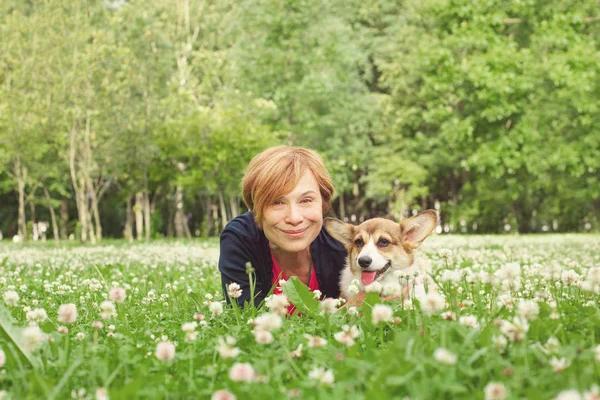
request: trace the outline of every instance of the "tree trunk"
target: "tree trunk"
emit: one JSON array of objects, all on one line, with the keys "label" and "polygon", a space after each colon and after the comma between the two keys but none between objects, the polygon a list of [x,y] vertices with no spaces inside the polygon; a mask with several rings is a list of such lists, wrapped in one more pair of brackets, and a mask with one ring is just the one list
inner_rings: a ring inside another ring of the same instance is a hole
[{"label": "tree trunk", "polygon": [[138,191],[135,196],[135,204],[134,209],[135,215],[136,237],[137,241],[142,239],[144,226],[143,223],[144,222],[143,217],[143,193]]},{"label": "tree trunk", "polygon": [[126,220],[124,230],[124,236],[128,242],[132,242],[133,240],[133,229],[132,224],[133,226],[132,204],[132,197],[130,194],[127,198],[126,207]]},{"label": "tree trunk", "polygon": [[80,173],[79,184],[80,192],[80,196],[82,200],[83,219],[85,222],[85,229],[82,228],[82,232],[84,229],[86,232],[86,237],[89,237],[90,242],[95,245],[96,239],[92,222],[92,217],[90,211],[90,207],[89,200],[87,194],[85,190],[86,185],[85,178]]},{"label": "tree trunk", "polygon": [[176,237],[185,237],[186,233],[185,225],[187,225],[183,211],[183,191],[181,185],[177,185],[175,197],[175,201],[176,209],[174,221]]},{"label": "tree trunk", "polygon": [[151,231],[151,211],[149,194],[148,194],[146,190],[143,195],[143,204],[144,208],[143,209],[145,229],[145,237],[146,241],[150,241]]},{"label": "tree trunk", "polygon": [[237,197],[238,196],[230,195],[229,198],[231,214],[231,218],[233,218],[239,215],[239,201]]},{"label": "tree trunk", "polygon": [[221,215],[221,224],[223,229],[224,229],[228,221],[227,211],[226,209],[224,200],[223,195],[221,191],[219,191],[218,194],[219,200],[219,204]]},{"label": "tree trunk", "polygon": [[[98,202],[95,185],[93,184],[90,172],[92,165],[92,151],[90,139],[91,135],[91,111],[86,111],[86,122],[84,140],[85,149],[83,153],[83,167],[81,168],[83,175],[85,186],[87,189],[91,203],[91,208],[92,212],[91,214],[88,210],[89,221],[90,237],[93,238],[95,244],[95,239],[100,240],[102,239],[102,228],[99,215]],[[94,227],[92,223],[92,214],[94,219],[95,225],[95,235],[93,231]]]},{"label": "tree trunk", "polygon": [[[87,173],[85,178],[86,182],[86,186],[90,195],[91,204],[95,225],[95,233],[96,239],[100,241],[102,238],[102,228],[100,219],[99,215],[98,200],[94,186],[90,177]],[[90,226],[91,230],[93,228]]]},{"label": "tree trunk", "polygon": [[205,227],[205,231],[202,236],[209,237],[211,234],[213,229],[214,223],[212,212],[213,207],[211,195],[207,195],[206,198],[206,206]]},{"label": "tree trunk", "polygon": [[61,202],[60,211],[60,219],[59,223],[60,237],[61,239],[66,240],[68,237],[68,223],[69,219],[68,210],[68,200],[64,198]]},{"label": "tree trunk", "polygon": [[85,210],[87,209],[87,205],[85,201],[85,197],[77,182],[77,174],[75,168],[76,141],[76,131],[75,126],[71,128],[70,137],[70,151],[69,164],[72,183],[76,197],[76,203],[80,227],[80,238],[83,242],[87,241],[87,219],[85,216]]},{"label": "tree trunk", "polygon": [[339,219],[344,220],[344,219],[346,215],[345,204],[344,197],[343,193],[340,193],[339,200]]},{"label": "tree trunk", "polygon": [[36,222],[35,198],[34,197],[35,193],[32,191],[28,197],[30,197],[29,201],[30,209],[30,219],[32,230],[32,238],[35,242],[36,241],[40,238],[40,233],[38,229],[38,226]]},{"label": "tree trunk", "polygon": [[25,178],[21,166],[20,157],[16,156],[14,164],[14,176],[17,181],[18,189],[18,235],[24,243],[27,238],[26,226],[25,205]]},{"label": "tree trunk", "polygon": [[54,239],[57,244],[59,243],[59,230],[55,213],[55,211],[51,203],[51,198],[48,191],[46,187],[44,185],[43,191],[48,203],[48,208],[50,212]]}]

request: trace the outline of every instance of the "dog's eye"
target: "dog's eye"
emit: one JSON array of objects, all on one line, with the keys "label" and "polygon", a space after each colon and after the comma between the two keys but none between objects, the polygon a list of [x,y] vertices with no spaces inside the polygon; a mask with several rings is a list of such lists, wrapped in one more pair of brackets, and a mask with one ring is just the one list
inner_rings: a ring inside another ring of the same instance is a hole
[{"label": "dog's eye", "polygon": [[363,240],[359,238],[354,241],[354,244],[358,247],[362,247],[364,244]]},{"label": "dog's eye", "polygon": [[380,238],[378,241],[377,246],[380,247],[385,247],[389,245],[390,243],[387,239],[383,238]]}]

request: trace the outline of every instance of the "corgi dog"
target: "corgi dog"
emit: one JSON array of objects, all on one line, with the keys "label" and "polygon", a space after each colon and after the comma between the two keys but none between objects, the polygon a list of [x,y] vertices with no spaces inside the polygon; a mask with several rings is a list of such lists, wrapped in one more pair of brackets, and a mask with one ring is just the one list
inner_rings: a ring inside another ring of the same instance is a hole
[{"label": "corgi dog", "polygon": [[[398,274],[394,271],[400,271],[404,275],[410,275],[414,277],[422,275],[416,282],[413,278],[413,284],[423,286],[422,278],[425,274],[419,262],[415,262],[415,251],[436,227],[437,215],[434,210],[426,210],[399,223],[383,218],[376,218],[370,219],[357,226],[349,224],[334,218],[325,218],[324,225],[329,234],[344,245],[348,252],[346,266],[342,271],[340,279],[340,290],[344,298],[348,300],[354,295],[348,290],[354,280],[359,281],[359,291],[364,291],[365,287],[377,281],[383,286],[388,283],[399,283]],[[424,293],[424,287],[418,291]],[[414,293],[417,297],[421,293]]]}]

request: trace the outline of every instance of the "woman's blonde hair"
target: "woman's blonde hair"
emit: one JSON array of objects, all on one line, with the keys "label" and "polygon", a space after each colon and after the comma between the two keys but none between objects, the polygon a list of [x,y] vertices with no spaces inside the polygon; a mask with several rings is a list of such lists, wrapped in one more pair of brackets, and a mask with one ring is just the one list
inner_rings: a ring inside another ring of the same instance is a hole
[{"label": "woman's blonde hair", "polygon": [[310,170],[314,176],[319,186],[323,207],[323,213],[329,210],[334,190],[330,176],[324,165],[322,158],[315,152],[305,148],[281,145],[269,148],[260,153],[253,158],[246,169],[241,183],[242,187],[243,200],[254,216],[256,222],[260,228],[264,209],[275,200],[292,191],[300,179],[305,170]]}]

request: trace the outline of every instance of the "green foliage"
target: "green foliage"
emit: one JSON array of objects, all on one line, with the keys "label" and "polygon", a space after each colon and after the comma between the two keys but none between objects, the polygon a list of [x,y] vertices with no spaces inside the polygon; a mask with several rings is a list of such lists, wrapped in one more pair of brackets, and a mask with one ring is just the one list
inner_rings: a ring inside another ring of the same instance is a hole
[{"label": "green foliage", "polygon": [[[311,147],[322,154],[337,189],[335,210],[346,215],[404,217],[416,209],[439,207],[444,225],[454,231],[500,232],[507,223],[514,231],[567,230],[598,229],[600,201],[600,134],[597,122],[600,108],[600,27],[596,0],[552,2],[537,0],[515,2],[450,0],[405,1],[311,0],[190,1],[66,1],[26,2],[7,0],[0,7],[0,145],[0,191],[12,196],[20,179],[25,183],[25,202],[57,208],[61,199],[75,200],[70,167],[70,134],[77,132],[76,169],[90,175],[98,192],[116,199],[99,208],[104,214],[136,192],[150,193],[163,213],[165,231],[172,224],[172,194],[179,185],[185,189],[186,208],[194,207],[194,218],[206,219],[219,196],[239,204],[239,180],[249,159],[264,147],[283,143]],[[48,190],[51,201],[39,200],[43,189]],[[227,204],[229,216],[240,208]]]}]

